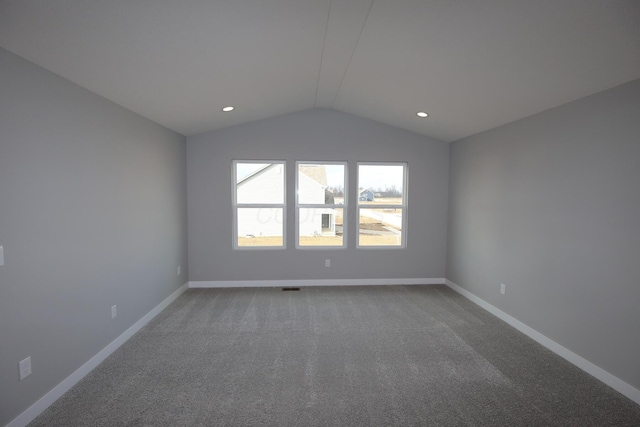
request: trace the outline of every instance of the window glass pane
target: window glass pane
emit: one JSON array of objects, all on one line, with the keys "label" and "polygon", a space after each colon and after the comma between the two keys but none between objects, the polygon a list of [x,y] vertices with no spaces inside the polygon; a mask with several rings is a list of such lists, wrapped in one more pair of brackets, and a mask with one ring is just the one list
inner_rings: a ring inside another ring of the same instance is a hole
[{"label": "window glass pane", "polygon": [[284,170],[284,164],[280,163],[246,163],[238,162],[236,165],[236,204],[284,204],[285,175]]},{"label": "window glass pane", "polygon": [[361,165],[358,166],[358,203],[361,205],[376,204],[395,204],[404,205],[403,193],[404,177],[405,169],[404,165]]},{"label": "window glass pane", "polygon": [[282,247],[284,245],[283,208],[237,208],[237,215],[238,237],[238,246],[278,246]]},{"label": "window glass pane", "polygon": [[297,191],[299,204],[336,204],[344,202],[345,172],[345,166],[341,164],[304,164],[298,164],[298,186]]},{"label": "window glass pane", "polygon": [[402,246],[402,208],[390,209],[379,209],[359,208],[359,225],[358,246]]},{"label": "window glass pane", "polygon": [[343,246],[343,209],[319,208],[301,208],[298,210],[299,226],[299,246]]}]

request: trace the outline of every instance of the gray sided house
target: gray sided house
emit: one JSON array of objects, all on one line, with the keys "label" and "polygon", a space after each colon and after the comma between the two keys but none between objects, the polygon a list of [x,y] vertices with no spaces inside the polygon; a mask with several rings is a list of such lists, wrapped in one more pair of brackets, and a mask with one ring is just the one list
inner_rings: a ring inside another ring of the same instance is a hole
[{"label": "gray sided house", "polygon": [[359,201],[374,201],[375,195],[374,191],[371,188],[360,191],[359,196]]}]

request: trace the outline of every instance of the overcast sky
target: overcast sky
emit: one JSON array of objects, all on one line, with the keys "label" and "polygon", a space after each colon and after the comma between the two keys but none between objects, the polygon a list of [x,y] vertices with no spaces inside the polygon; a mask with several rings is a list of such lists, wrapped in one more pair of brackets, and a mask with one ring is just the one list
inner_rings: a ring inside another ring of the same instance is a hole
[{"label": "overcast sky", "polygon": [[[361,188],[386,189],[395,186],[397,190],[402,190],[403,184],[403,165],[366,165],[359,165],[359,178],[358,186]],[[344,165],[326,165],[327,179],[329,187],[344,186]],[[237,163],[237,180],[241,180],[255,171],[267,165],[266,163]]]},{"label": "overcast sky", "polygon": [[[359,165],[359,187],[362,188],[386,189],[395,186],[400,192],[403,187],[403,166],[399,165]],[[327,177],[329,187],[344,186],[344,167],[341,165],[326,165]]]}]

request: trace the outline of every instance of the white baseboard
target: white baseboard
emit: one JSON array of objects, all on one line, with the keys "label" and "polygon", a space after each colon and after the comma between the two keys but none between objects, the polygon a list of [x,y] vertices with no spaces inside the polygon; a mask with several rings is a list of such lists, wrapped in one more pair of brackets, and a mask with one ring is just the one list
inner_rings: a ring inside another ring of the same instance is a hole
[{"label": "white baseboard", "polygon": [[21,414],[5,426],[7,427],[22,427],[26,426],[83,378],[150,321],[183,293],[188,287],[186,282],[167,298],[149,312],[79,368],[27,409]]},{"label": "white baseboard", "polygon": [[640,405],[640,391],[627,383],[580,356],[547,337],[511,316],[485,301],[474,294],[445,278],[445,284],[471,301],[507,323],[563,358]]},{"label": "white baseboard", "polygon": [[356,286],[379,285],[422,285],[445,284],[445,278],[396,278],[392,279],[329,279],[307,280],[258,280],[236,281],[189,281],[189,288],[225,288],[248,287],[294,287],[317,286]]}]

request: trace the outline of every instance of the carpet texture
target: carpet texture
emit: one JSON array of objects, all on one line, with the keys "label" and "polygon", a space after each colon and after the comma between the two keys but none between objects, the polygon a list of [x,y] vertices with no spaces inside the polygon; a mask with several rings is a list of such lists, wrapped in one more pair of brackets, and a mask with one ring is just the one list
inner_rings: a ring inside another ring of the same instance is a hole
[{"label": "carpet texture", "polygon": [[276,288],[236,289],[190,289],[30,424],[34,426],[397,426],[640,426],[640,406],[606,386],[445,286],[391,286],[387,287],[308,287],[286,292]]}]

